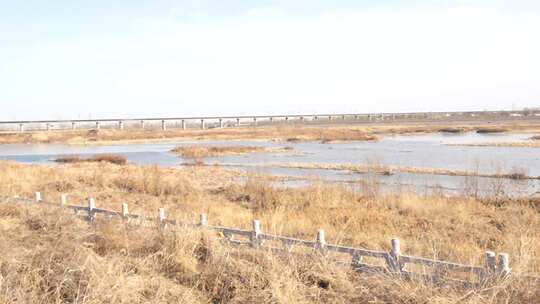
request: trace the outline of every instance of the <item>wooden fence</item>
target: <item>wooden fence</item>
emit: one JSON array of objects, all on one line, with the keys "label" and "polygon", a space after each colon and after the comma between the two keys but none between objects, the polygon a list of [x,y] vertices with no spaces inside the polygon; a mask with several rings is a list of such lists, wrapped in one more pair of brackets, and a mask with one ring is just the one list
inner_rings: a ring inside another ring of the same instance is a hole
[{"label": "wooden fence", "polygon": [[[400,240],[396,238],[391,240],[391,248],[389,252],[329,244],[325,241],[325,230],[318,230],[314,241],[305,240],[271,234],[263,233],[260,220],[253,220],[251,230],[247,230],[210,225],[206,214],[201,214],[198,223],[187,223],[167,218],[163,208],[159,208],[157,217],[149,217],[130,213],[128,204],[121,204],[121,211],[116,211],[97,208],[94,199],[89,199],[87,206],[73,205],[67,204],[67,195],[62,195],[59,202],[48,202],[43,200],[41,193],[37,192],[34,199],[16,197],[4,197],[3,200],[8,202],[29,203],[37,203],[41,205],[50,205],[73,210],[76,215],[83,215],[87,221],[94,221],[98,215],[110,219],[115,218],[127,221],[136,220],[148,223],[154,223],[161,229],[177,225],[207,229],[219,232],[230,244],[268,250],[279,253],[292,254],[294,249],[300,247],[315,250],[328,256],[332,253],[348,256],[348,261],[343,261],[339,263],[349,265],[358,271],[396,274],[403,277],[419,276],[434,281],[442,279],[441,275],[456,274],[469,279],[459,280],[464,283],[484,282],[487,280],[507,278],[511,275],[531,279],[540,284],[540,277],[513,273],[510,267],[510,259],[507,253],[497,253],[487,250],[484,257],[485,263],[482,267],[407,255],[401,252]],[[410,265],[422,266],[423,271],[417,272],[407,270]],[[364,262],[364,258],[380,260],[379,266]],[[276,243],[280,246],[267,246],[268,243]],[[428,267],[432,271],[425,271]]]}]

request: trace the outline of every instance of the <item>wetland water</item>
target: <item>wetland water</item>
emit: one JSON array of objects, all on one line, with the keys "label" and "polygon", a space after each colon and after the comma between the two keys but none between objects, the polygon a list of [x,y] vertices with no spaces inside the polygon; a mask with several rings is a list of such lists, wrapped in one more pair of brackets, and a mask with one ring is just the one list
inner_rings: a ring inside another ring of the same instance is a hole
[{"label": "wetland water", "polygon": [[458,194],[467,191],[477,191],[488,194],[502,187],[512,195],[540,195],[540,181],[536,179],[520,181],[497,178],[455,176],[420,173],[396,173],[389,175],[358,173],[342,170],[284,168],[289,164],[374,164],[441,169],[476,172],[484,174],[511,173],[517,171],[524,172],[530,176],[540,176],[540,148],[528,147],[490,147],[460,146],[459,144],[507,142],[517,142],[528,139],[531,134],[436,134],[387,137],[377,142],[345,142],[335,143],[299,142],[227,141],[188,141],[161,143],[135,144],[122,144],[98,146],[79,146],[48,144],[21,144],[0,146],[0,160],[12,160],[24,163],[43,164],[51,163],[59,156],[74,155],[87,156],[103,153],[112,153],[125,156],[132,163],[147,165],[178,166],[186,160],[168,151],[179,145],[242,145],[272,147],[292,147],[291,152],[257,153],[204,158],[206,164],[219,164],[252,172],[266,173],[293,178],[280,183],[290,186],[301,185],[312,179],[316,179],[362,185],[363,181],[380,185],[382,190],[395,191],[440,191],[451,194]]}]

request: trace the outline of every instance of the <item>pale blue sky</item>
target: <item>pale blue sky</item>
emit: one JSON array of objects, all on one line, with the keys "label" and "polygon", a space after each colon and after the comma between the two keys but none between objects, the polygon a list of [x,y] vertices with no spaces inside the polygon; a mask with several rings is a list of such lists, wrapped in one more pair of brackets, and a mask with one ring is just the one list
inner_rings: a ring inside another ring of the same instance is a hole
[{"label": "pale blue sky", "polygon": [[177,1],[173,0],[135,1],[66,1],[10,1],[0,0],[0,119],[48,119],[126,116],[162,116],[346,112],[375,112],[480,109],[509,109],[513,107],[540,106],[540,1],[405,1],[299,0],[257,1],[235,0]]}]

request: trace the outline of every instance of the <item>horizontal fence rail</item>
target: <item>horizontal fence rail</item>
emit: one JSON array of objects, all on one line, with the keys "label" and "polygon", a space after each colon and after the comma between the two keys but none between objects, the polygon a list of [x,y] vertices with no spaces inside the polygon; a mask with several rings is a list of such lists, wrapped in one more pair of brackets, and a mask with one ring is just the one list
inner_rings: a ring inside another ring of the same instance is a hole
[{"label": "horizontal fence rail", "polygon": [[[170,226],[182,225],[187,227],[200,228],[216,231],[223,235],[224,239],[231,244],[259,249],[266,249],[279,253],[292,253],[294,249],[300,247],[313,249],[323,254],[336,253],[348,255],[350,260],[346,264],[361,272],[382,272],[407,276],[427,277],[431,280],[439,279],[439,273],[456,272],[475,275],[478,283],[491,279],[497,279],[506,278],[511,275],[517,276],[533,280],[540,284],[540,277],[531,275],[519,274],[512,273],[510,266],[510,259],[507,253],[497,253],[490,251],[486,251],[484,256],[485,262],[484,266],[467,265],[458,263],[412,256],[402,254],[399,239],[395,238],[391,240],[391,251],[384,251],[372,250],[331,244],[327,244],[324,230],[318,230],[314,241],[306,240],[271,234],[263,233],[260,221],[253,220],[251,230],[209,225],[207,214],[201,214],[198,223],[182,222],[166,218],[165,209],[159,208],[157,217],[149,217],[130,213],[127,203],[121,204],[121,211],[116,211],[98,208],[94,199],[89,199],[87,206],[73,205],[67,204],[67,195],[61,195],[59,203],[44,201],[40,192],[36,192],[34,199],[22,198],[17,196],[0,198],[6,202],[27,203],[36,203],[40,205],[50,205],[73,210],[76,215],[82,216],[86,214],[85,219],[91,222],[95,221],[97,215],[102,215],[105,219],[116,218],[128,221],[134,219],[156,224],[160,229],[165,229]],[[406,269],[409,264],[432,268],[434,274],[416,273]],[[382,259],[384,266],[377,266],[362,262],[364,257]],[[281,247],[264,246],[266,242],[280,242]]]},{"label": "horizontal fence rail", "polygon": [[149,124],[158,124],[163,131],[172,126],[186,130],[189,126],[203,129],[210,127],[240,126],[244,124],[256,126],[260,123],[269,124],[280,121],[310,122],[350,120],[361,122],[370,122],[400,120],[432,120],[457,118],[455,119],[509,118],[520,119],[524,118],[540,120],[540,110],[522,110],[520,111],[472,111],[450,112],[411,112],[389,113],[344,113],[322,114],[293,114],[273,115],[203,116],[169,117],[125,118],[46,120],[22,120],[0,121],[0,127],[16,130],[23,132],[30,130],[29,126],[34,126],[33,130],[74,129],[80,128],[89,129],[99,129],[105,124],[121,130],[125,128],[127,124],[136,125],[141,129],[147,128]]}]

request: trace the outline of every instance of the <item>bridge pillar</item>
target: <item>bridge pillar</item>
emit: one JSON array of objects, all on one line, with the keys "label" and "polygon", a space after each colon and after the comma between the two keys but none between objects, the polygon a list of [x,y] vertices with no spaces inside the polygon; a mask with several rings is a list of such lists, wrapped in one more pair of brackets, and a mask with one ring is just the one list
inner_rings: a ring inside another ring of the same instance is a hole
[{"label": "bridge pillar", "polygon": [[331,121],[332,120],[332,116],[328,116],[328,120]]},{"label": "bridge pillar", "polygon": [[253,120],[254,122],[254,126],[257,126],[258,125],[257,120],[258,119],[254,117]]},{"label": "bridge pillar", "polygon": [[205,128],[205,126],[204,119],[201,119],[201,129],[204,130]]},{"label": "bridge pillar", "polygon": [[167,128],[166,121],[164,120],[162,120],[162,129],[163,131],[167,130]]},{"label": "bridge pillar", "polygon": [[146,121],[142,120],[140,122],[140,128],[143,129],[145,128],[145,122]]},{"label": "bridge pillar", "polygon": [[46,123],[46,130],[49,131],[50,131],[50,124],[48,123]]},{"label": "bridge pillar", "polygon": [[304,123],[302,122],[304,122],[304,118],[302,115],[300,118],[300,122]]},{"label": "bridge pillar", "polygon": [[118,123],[118,127],[120,130],[124,130],[124,125],[123,121],[119,121]]},{"label": "bridge pillar", "polygon": [[239,127],[240,127],[240,119],[238,118],[236,118],[236,126]]},{"label": "bridge pillar", "polygon": [[19,132],[22,132],[20,133],[24,132],[24,129],[25,125],[23,124],[19,124]]},{"label": "bridge pillar", "polygon": [[221,118],[219,118],[219,128],[223,128],[223,119]]},{"label": "bridge pillar", "polygon": [[98,121],[96,121],[96,129],[99,130],[100,128],[100,122]]},{"label": "bridge pillar", "polygon": [[181,126],[182,130],[186,130],[186,124],[185,120],[181,120]]},{"label": "bridge pillar", "polygon": [[75,130],[76,128],[76,123],[74,122],[72,122],[72,127],[71,125],[72,130]]}]

